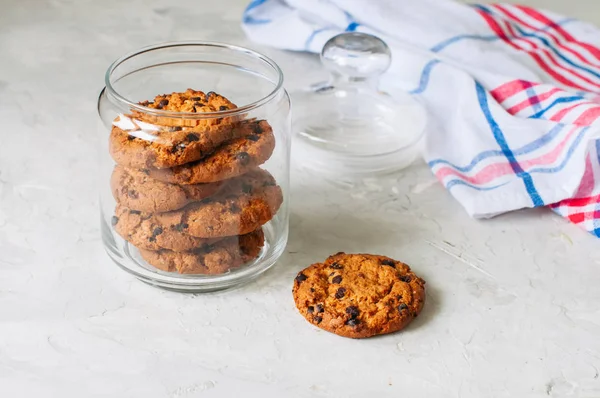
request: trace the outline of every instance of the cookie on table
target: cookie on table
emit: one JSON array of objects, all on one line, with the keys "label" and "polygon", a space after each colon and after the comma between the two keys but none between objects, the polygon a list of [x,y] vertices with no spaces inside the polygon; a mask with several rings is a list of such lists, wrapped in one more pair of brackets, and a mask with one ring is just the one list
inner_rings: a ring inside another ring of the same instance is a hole
[{"label": "cookie on table", "polygon": [[316,263],[301,271],[295,278],[293,289],[293,296],[298,310],[309,322],[323,329],[341,336],[353,338],[362,338],[394,332],[402,329],[419,314],[424,305],[425,295],[425,281],[413,273],[408,265],[384,256],[365,254],[351,254],[339,253],[329,257],[324,263]]},{"label": "cookie on table", "polygon": [[266,120],[258,121],[245,121],[241,123],[239,128],[245,132],[250,131],[252,133],[225,143],[213,153],[205,158],[196,162],[177,167],[161,169],[149,169],[149,175],[154,178],[166,182],[179,184],[183,185],[214,182],[239,176],[267,161],[272,155],[275,145],[275,138],[271,127]]},{"label": "cookie on table", "polygon": [[[154,217],[163,229],[175,229],[185,234],[201,238],[213,238],[245,234],[255,230],[272,219],[277,212],[283,201],[282,191],[268,171],[260,169],[255,169],[243,175],[228,181],[218,194],[202,201],[193,203],[180,210],[164,213],[156,213]],[[151,216],[142,213],[143,218]]]},{"label": "cookie on table", "polygon": [[141,257],[154,267],[167,272],[177,272],[183,274],[221,274],[238,267],[257,258],[264,244],[264,236],[261,228],[245,235],[229,237],[211,245],[207,245],[189,252],[175,252],[167,250],[152,251],[140,249]]},{"label": "cookie on table", "polygon": [[[209,154],[226,141],[252,134],[251,125],[239,126],[239,116],[214,118],[201,120],[189,119],[183,117],[157,117],[136,111],[129,115],[120,115],[114,121],[109,140],[109,150],[114,160],[118,163],[127,167],[140,169],[149,168],[169,168],[198,160]],[[161,109],[173,112],[189,112],[195,109],[197,113],[209,111],[214,111],[214,106],[194,107],[192,99],[188,99],[182,102],[180,94],[175,93],[169,96],[179,100],[175,102],[172,98],[170,103]],[[221,105],[218,109],[235,109],[235,104]],[[156,107],[167,99],[145,106],[149,107]]]},{"label": "cookie on table", "polygon": [[127,208],[121,205],[117,205],[114,216],[112,218],[112,223],[115,230],[121,237],[140,249],[144,249],[156,251],[162,249],[166,249],[177,252],[193,250],[218,241],[223,238],[205,239],[191,236],[181,231],[182,227],[179,223],[177,216],[170,213],[163,213],[159,216],[155,214],[147,213]]},{"label": "cookie on table", "polygon": [[159,181],[148,176],[147,169],[141,171],[117,165],[114,169],[111,179],[111,190],[116,201],[129,209],[152,213],[157,212],[165,212],[179,209],[194,201],[200,201],[217,193],[223,184],[222,182],[188,185],[182,186]]}]

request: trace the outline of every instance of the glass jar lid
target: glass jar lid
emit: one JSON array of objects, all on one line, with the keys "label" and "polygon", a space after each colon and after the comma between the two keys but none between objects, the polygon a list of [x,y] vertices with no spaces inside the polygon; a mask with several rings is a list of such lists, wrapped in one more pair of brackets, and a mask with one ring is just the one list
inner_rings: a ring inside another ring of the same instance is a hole
[{"label": "glass jar lid", "polygon": [[406,93],[395,93],[391,95],[379,89],[379,78],[389,69],[392,59],[390,49],[384,41],[372,35],[358,32],[348,32],[333,37],[325,45],[321,53],[321,62],[331,74],[328,82],[316,84],[306,90],[295,93],[293,100],[296,114],[294,128],[297,135],[297,146],[307,166],[329,174],[338,174],[363,176],[394,171],[408,166],[419,154],[419,146],[425,127],[426,115],[422,106]]}]

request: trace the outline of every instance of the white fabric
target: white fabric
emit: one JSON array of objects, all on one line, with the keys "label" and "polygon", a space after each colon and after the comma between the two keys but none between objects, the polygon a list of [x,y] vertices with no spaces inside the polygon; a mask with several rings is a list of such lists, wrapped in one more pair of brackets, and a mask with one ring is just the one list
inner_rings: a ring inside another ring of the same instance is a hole
[{"label": "white fabric", "polygon": [[[597,165],[598,157],[594,140],[600,136],[599,118],[583,124],[548,120],[560,110],[583,101],[582,106],[595,107],[591,101],[600,90],[600,60],[582,46],[564,38],[556,28],[564,29],[580,41],[595,46],[600,45],[600,32],[592,26],[547,12],[542,14],[558,25],[545,24],[527,14],[524,10],[513,6],[468,6],[445,0],[254,0],[244,14],[243,27],[249,37],[256,42],[288,50],[319,52],[329,38],[344,31],[353,30],[375,34],[387,42],[393,52],[393,63],[382,84],[384,89],[399,88],[414,92],[426,106],[429,118],[424,156],[435,174],[472,217],[488,217],[515,209],[553,204],[576,195],[581,184],[588,154]],[[536,84],[532,89],[519,91],[502,102],[489,92],[518,79]],[[548,94],[553,88],[556,92],[546,99],[532,104],[514,115],[508,109],[537,95]],[[573,84],[565,84],[542,68],[536,57],[568,77]],[[559,98],[577,96],[572,102],[558,103],[545,115],[534,117],[537,112]],[[506,41],[487,23],[484,12],[498,20],[501,28],[509,37]],[[522,22],[510,18],[502,10],[507,10]],[[592,72],[572,67],[570,61]],[[595,182],[600,181],[600,175],[595,175]]]}]

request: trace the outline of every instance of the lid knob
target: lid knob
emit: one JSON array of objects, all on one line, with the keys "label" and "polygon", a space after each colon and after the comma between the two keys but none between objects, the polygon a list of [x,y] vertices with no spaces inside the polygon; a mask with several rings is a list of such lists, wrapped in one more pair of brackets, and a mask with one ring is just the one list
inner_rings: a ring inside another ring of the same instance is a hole
[{"label": "lid knob", "polygon": [[358,32],[346,32],[333,37],[326,43],[321,53],[321,59],[326,68],[336,75],[349,78],[362,79],[378,77],[388,69],[391,63],[391,52],[386,43],[377,37],[369,34]]}]

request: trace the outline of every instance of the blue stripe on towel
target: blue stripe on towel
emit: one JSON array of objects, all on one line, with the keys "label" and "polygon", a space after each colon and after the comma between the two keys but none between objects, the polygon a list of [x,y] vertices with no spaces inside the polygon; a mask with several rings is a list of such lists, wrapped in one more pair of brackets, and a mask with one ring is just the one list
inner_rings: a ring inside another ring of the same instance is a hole
[{"label": "blue stripe on towel", "polygon": [[429,62],[424,67],[420,78],[420,82],[418,87],[410,92],[410,94],[421,94],[426,90],[428,85],[431,72],[434,66],[441,62],[438,60],[433,60]]},{"label": "blue stripe on towel", "polygon": [[254,25],[267,24],[273,21],[269,19],[261,19],[255,18],[249,15],[249,12],[254,9],[267,2],[269,0],[253,0],[246,8],[243,14],[243,23],[250,25]]},{"label": "blue stripe on towel", "polygon": [[476,90],[481,109],[488,123],[496,141],[500,147],[504,155],[507,159],[511,167],[517,176],[522,179],[526,189],[533,203],[536,207],[545,205],[535,186],[531,177],[531,175],[523,170],[509,146],[500,127],[494,119],[488,104],[487,93],[484,87],[476,81]]},{"label": "blue stripe on towel", "polygon": [[353,21],[347,26],[346,31],[348,32],[352,32],[356,30],[360,25],[359,23]]}]

